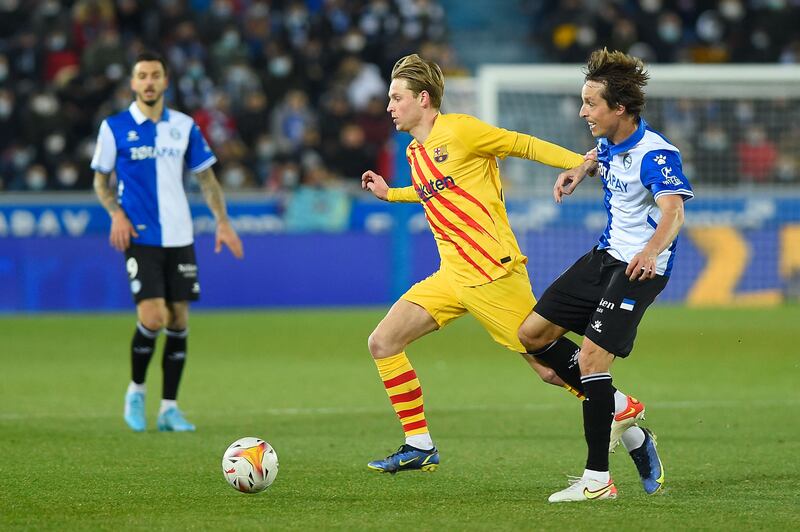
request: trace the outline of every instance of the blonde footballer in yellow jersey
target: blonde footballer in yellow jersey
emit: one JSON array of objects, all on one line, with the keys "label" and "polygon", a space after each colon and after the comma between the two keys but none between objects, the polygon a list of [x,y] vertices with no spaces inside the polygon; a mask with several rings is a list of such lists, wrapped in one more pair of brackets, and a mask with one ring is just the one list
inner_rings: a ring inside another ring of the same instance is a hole
[{"label": "blonde footballer in yellow jersey", "polygon": [[368,170],[362,176],[362,187],[382,200],[394,202],[420,202],[435,238],[441,258],[441,268],[428,278],[416,284],[397,301],[369,337],[368,345],[393,407],[403,427],[406,441],[395,454],[367,464],[373,470],[394,473],[401,470],[434,471],[439,463],[439,455],[430,435],[425,417],[422,390],[416,374],[405,353],[408,344],[468,312],[478,320],[498,343],[525,356],[529,363],[545,381],[571,389],[552,370],[527,354],[517,335],[519,326],[532,309],[535,302],[525,264],[527,260],[520,250],[508,221],[496,158],[521,157],[559,168],[585,172],[597,163],[564,148],[528,135],[491,126],[471,116],[458,114],[447,115],[439,113],[444,87],[443,76],[438,66],[413,54],[400,59],[393,68],[387,109],[397,130],[410,132],[413,139],[406,152],[412,175],[412,186],[390,189],[383,177]]},{"label": "blonde footballer in yellow jersey", "polygon": [[561,168],[573,168],[584,163],[583,157],[568,150],[528,135],[494,127],[471,116],[460,114],[438,114],[426,139],[422,141],[415,138],[408,147],[406,153],[412,172],[412,186],[388,191],[388,201],[418,201],[422,203],[437,243],[442,262],[441,270],[455,283],[464,286],[478,286],[505,276],[519,263],[526,263],[526,257],[522,255],[508,221],[496,157],[520,157]]}]

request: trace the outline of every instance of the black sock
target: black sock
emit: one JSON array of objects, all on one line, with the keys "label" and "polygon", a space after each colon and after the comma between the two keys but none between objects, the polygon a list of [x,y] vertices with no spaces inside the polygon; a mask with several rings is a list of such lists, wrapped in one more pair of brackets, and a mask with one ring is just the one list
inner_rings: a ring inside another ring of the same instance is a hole
[{"label": "black sock", "polygon": [[553,369],[562,380],[573,388],[585,395],[581,379],[580,370],[578,362],[578,354],[581,348],[566,337],[561,337],[550,345],[536,352],[527,352],[532,355]]},{"label": "black sock", "polygon": [[612,379],[610,373],[597,373],[583,376],[582,381],[586,396],[583,406],[584,429],[588,450],[586,469],[597,471],[609,471],[608,451],[611,429],[611,424],[614,413],[614,389],[612,385]]},{"label": "black sock", "polygon": [[162,360],[163,376],[163,399],[172,400],[176,400],[178,387],[183,370],[186,356],[188,331],[186,329],[182,330],[176,330],[166,329],[166,341],[164,347]]},{"label": "black sock", "polygon": [[141,323],[137,322],[137,326],[132,340],[131,349],[132,381],[137,384],[143,384],[145,381],[146,372],[154,350],[155,343],[160,331],[153,331],[143,326]]}]

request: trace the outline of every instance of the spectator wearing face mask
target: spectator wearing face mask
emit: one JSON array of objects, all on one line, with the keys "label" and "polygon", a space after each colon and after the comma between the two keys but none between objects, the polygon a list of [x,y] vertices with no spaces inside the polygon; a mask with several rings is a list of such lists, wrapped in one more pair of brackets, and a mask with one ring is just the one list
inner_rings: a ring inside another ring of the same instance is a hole
[{"label": "spectator wearing face mask", "polygon": [[68,46],[68,41],[66,33],[62,30],[57,30],[48,35],[46,41],[44,61],[44,78],[47,83],[51,82],[65,76],[73,76],[77,74],[80,63],[80,59],[78,55],[72,48]]},{"label": "spectator wearing face mask", "polygon": [[68,191],[77,190],[87,190],[91,188],[91,180],[88,174],[82,173],[74,162],[65,160],[59,163],[55,168],[55,188],[58,190]]},{"label": "spectator wearing face mask", "polygon": [[247,49],[242,41],[240,32],[236,24],[228,24],[220,37],[213,45],[211,51],[211,66],[213,76],[218,77],[222,76],[228,66],[237,63],[248,61],[248,54]]},{"label": "spectator wearing face mask", "polygon": [[762,183],[769,181],[773,176],[778,158],[778,151],[776,145],[768,137],[767,132],[763,125],[754,122],[744,130],[744,139],[738,144],[737,151],[739,158],[739,170],[742,181]]},{"label": "spectator wearing face mask", "polygon": [[22,112],[22,118],[24,137],[27,142],[33,145],[37,144],[48,135],[52,132],[62,127],[65,122],[60,103],[54,92],[44,90],[32,94],[28,101],[28,105]]},{"label": "spectator wearing face mask", "polygon": [[309,106],[307,98],[303,92],[298,90],[290,90],[284,99],[273,112],[272,119],[271,133],[278,145],[281,152],[288,155],[297,155],[304,142],[304,137],[307,129],[316,127],[317,119],[315,111]]},{"label": "spectator wearing face mask", "polygon": [[24,171],[22,182],[13,187],[19,190],[33,192],[40,192],[45,190],[48,186],[48,173],[45,166],[37,163],[29,166],[25,172]]},{"label": "spectator wearing face mask", "polygon": [[303,86],[303,81],[294,57],[291,51],[278,42],[270,41],[263,45],[264,67],[261,71],[262,86],[270,102],[280,102],[289,90],[295,88]]}]

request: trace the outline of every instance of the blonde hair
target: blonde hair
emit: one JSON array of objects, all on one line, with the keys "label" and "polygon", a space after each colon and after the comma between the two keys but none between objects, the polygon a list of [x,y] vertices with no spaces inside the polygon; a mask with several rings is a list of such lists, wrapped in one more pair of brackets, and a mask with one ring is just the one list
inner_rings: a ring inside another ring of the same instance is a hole
[{"label": "blonde hair", "polygon": [[418,54],[412,54],[404,57],[397,61],[392,70],[391,79],[404,79],[407,83],[407,88],[412,91],[415,97],[419,95],[422,91],[428,92],[432,107],[438,110],[441,106],[444,90],[444,77],[440,68],[435,62],[422,59]]},{"label": "blonde hair", "polygon": [[604,84],[603,97],[612,109],[620,105],[625,107],[626,112],[638,119],[645,105],[645,97],[643,89],[646,85],[650,77],[642,60],[638,58],[619,51],[610,51],[606,48],[592,52],[585,69],[585,80],[599,82]]}]

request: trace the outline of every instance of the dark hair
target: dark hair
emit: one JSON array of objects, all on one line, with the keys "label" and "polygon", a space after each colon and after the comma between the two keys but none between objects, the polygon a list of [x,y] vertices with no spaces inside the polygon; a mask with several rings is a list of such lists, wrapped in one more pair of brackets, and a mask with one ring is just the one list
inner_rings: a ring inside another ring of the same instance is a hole
[{"label": "dark hair", "polygon": [[592,52],[584,71],[586,81],[593,81],[603,83],[604,87],[602,95],[612,110],[621,104],[628,114],[632,115],[638,120],[645,105],[645,97],[643,89],[650,77],[642,60],[619,51],[609,52],[607,48]]},{"label": "dark hair", "polygon": [[161,63],[164,70],[165,75],[169,74],[168,73],[168,68],[165,60],[162,55],[156,52],[152,51],[143,51],[138,54],[135,59],[131,68],[131,73],[139,62],[153,61],[157,61]]}]

